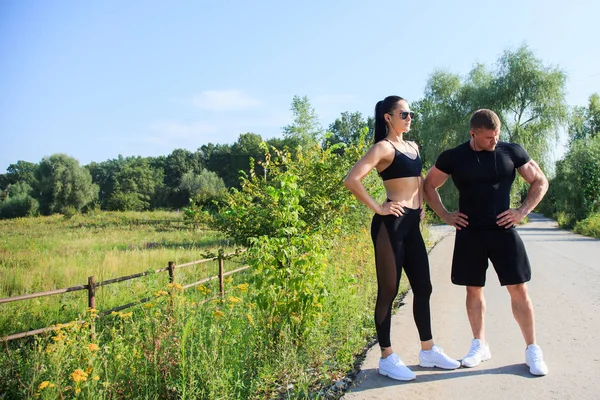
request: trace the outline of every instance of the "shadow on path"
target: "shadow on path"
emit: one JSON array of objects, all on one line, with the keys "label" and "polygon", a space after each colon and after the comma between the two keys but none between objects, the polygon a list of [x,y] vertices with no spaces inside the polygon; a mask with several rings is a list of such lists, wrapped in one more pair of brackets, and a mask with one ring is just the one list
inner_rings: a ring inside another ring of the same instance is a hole
[{"label": "shadow on path", "polygon": [[[418,365],[406,365],[417,374],[417,378],[412,381],[397,381],[379,374],[376,369],[372,368],[363,370],[355,382],[355,385],[360,385],[360,387],[353,386],[349,388],[348,393],[358,393],[378,388],[402,385],[416,385],[429,382],[460,378],[471,376],[494,375],[509,375],[518,376],[527,379],[535,379],[540,378],[530,374],[526,365],[522,363],[518,364],[513,364],[495,368],[478,368],[474,369],[460,368],[456,370],[449,371],[427,368],[423,368]],[[423,374],[419,374],[419,372],[427,372]]]}]

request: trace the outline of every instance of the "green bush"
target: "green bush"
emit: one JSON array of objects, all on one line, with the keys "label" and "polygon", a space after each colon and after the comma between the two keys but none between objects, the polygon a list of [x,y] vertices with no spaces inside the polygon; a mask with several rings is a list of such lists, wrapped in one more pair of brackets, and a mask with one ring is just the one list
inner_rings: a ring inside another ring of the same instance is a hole
[{"label": "green bush", "polygon": [[17,196],[11,197],[0,203],[0,219],[5,219],[23,217],[35,215],[38,212],[39,204],[37,200],[28,195],[21,194]]},{"label": "green bush", "polygon": [[77,214],[78,214],[78,210],[73,206],[66,206],[63,212],[64,219],[70,219]]},{"label": "green bush", "polygon": [[587,236],[595,237],[600,239],[600,213],[596,213],[591,215],[583,220],[577,222],[574,227],[574,232]]},{"label": "green bush", "polygon": [[[581,139],[572,143],[571,147],[564,160],[557,162],[557,174],[550,184],[549,195],[542,209],[555,212],[555,218],[561,218],[571,226],[577,221],[584,219],[590,214],[600,210],[600,136],[590,139]],[[570,214],[573,216],[566,218],[564,214]]]},{"label": "green bush", "polygon": [[[253,167],[250,174],[241,178],[240,190],[232,189],[223,201],[219,211],[215,213],[213,220],[213,228],[224,232],[239,244],[250,245],[250,238],[256,238],[277,231],[281,218],[297,217],[301,233],[319,233],[325,237],[337,233],[343,226],[347,229],[356,229],[365,223],[365,209],[343,185],[343,179],[352,166],[360,157],[365,150],[363,146],[346,148],[343,155],[337,153],[339,145],[324,149],[318,146],[299,150],[294,158],[287,150],[281,152],[274,148],[267,149],[265,144],[265,160],[261,165],[267,172],[258,175]],[[285,216],[281,214],[286,205],[281,193],[283,181],[293,180],[290,184],[300,190],[297,206],[292,214]],[[365,187],[376,197],[381,197],[381,191],[377,189],[375,173],[364,179]]]},{"label": "green bush", "polygon": [[141,211],[149,209],[149,199],[143,195],[135,192],[115,192],[108,201],[107,209],[111,211]]}]

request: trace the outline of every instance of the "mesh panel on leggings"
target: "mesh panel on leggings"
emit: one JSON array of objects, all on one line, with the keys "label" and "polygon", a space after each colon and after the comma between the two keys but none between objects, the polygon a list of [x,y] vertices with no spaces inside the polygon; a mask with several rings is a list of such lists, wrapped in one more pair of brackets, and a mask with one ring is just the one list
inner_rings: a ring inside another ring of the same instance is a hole
[{"label": "mesh panel on leggings", "polygon": [[401,269],[398,268],[388,231],[384,223],[380,223],[375,243],[375,255],[378,286],[378,292],[375,313],[375,320],[379,341],[380,347],[387,347],[391,346],[390,339],[390,330],[392,306],[394,300],[397,295],[401,273]]}]

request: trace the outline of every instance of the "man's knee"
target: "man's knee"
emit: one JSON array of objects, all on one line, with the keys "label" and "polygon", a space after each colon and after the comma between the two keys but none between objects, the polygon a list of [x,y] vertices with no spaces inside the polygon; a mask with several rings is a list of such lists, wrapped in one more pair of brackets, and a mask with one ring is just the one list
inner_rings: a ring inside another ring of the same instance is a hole
[{"label": "man's knee", "polygon": [[512,299],[516,301],[526,301],[528,300],[528,296],[527,285],[524,283],[520,283],[522,284],[508,285],[506,286],[509,293]]},{"label": "man's knee", "polygon": [[467,286],[466,288],[467,298],[472,299],[482,299],[483,297],[483,287],[473,286]]}]

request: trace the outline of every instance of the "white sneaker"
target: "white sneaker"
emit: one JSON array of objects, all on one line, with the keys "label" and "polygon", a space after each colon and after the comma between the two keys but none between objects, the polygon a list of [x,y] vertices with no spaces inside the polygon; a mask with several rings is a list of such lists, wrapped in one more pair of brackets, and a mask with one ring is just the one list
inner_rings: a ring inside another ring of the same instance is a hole
[{"label": "white sneaker", "polygon": [[446,355],[440,347],[435,345],[429,350],[421,350],[419,354],[420,367],[436,367],[450,370],[458,368],[461,364],[457,360],[453,359]]},{"label": "white sneaker", "polygon": [[525,353],[526,359],[526,364],[530,369],[530,373],[534,375],[541,376],[548,374],[548,368],[546,364],[543,359],[542,349],[537,345],[533,344],[528,346]]},{"label": "white sneaker", "polygon": [[483,361],[488,361],[491,357],[491,353],[488,345],[483,343],[480,339],[473,339],[469,353],[462,359],[461,364],[466,367],[474,367],[478,365]]},{"label": "white sneaker", "polygon": [[393,353],[384,359],[380,357],[379,364],[379,373],[382,375],[387,376],[393,379],[404,381],[407,381],[415,379],[416,375],[405,365],[397,354]]}]

